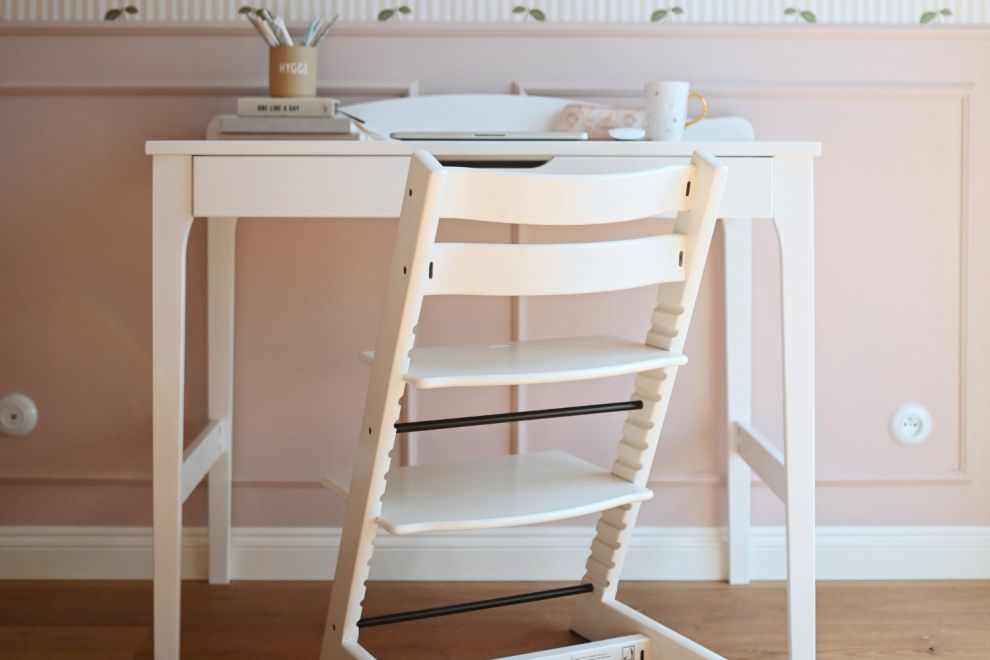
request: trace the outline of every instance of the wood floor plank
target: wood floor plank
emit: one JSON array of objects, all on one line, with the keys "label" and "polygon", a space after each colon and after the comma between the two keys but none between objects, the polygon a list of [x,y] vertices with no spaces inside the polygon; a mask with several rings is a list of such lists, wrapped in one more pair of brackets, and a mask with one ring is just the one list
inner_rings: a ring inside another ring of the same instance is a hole
[{"label": "wood floor plank", "polygon": [[0,658],[22,660],[131,660],[145,641],[151,638],[151,627],[125,626],[110,627],[98,626],[20,626],[16,627],[0,626]]},{"label": "wood floor plank", "polygon": [[[990,582],[823,582],[818,585],[818,658],[826,659],[891,660],[938,656],[959,660],[990,660]],[[0,660],[83,660],[152,659],[150,582],[0,581]],[[188,581],[183,586],[183,660],[317,658],[331,585],[325,582],[237,582],[224,586]],[[733,660],[769,660],[786,658],[785,595],[782,582],[733,587],[722,583],[687,583],[629,582],[620,587],[620,599]],[[579,640],[568,631],[571,600],[566,598],[362,630],[362,643],[379,658],[403,660],[472,660],[573,644]],[[367,616],[501,596],[559,586],[555,583],[371,582],[365,602]]]}]

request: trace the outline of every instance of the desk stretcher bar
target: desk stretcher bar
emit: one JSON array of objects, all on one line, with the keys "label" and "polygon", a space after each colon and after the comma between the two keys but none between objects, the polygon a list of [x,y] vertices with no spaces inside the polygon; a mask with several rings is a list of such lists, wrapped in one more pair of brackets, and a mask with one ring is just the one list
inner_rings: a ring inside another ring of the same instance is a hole
[{"label": "desk stretcher bar", "polygon": [[740,422],[735,422],[736,430],[740,455],[757,475],[763,480],[774,494],[783,502],[787,503],[787,485],[784,456],[780,449],[771,444],[767,438],[747,424]]},{"label": "desk stretcher bar", "polygon": [[203,430],[184,452],[181,473],[181,500],[183,503],[207,474],[224,452],[223,429],[221,420],[211,420]]}]

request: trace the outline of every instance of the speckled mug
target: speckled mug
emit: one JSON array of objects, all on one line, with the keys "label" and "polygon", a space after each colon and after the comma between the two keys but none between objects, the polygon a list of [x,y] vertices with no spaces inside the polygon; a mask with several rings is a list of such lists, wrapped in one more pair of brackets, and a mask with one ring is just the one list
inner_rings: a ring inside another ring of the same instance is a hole
[{"label": "speckled mug", "polygon": [[[689,82],[677,81],[655,81],[646,84],[645,126],[647,139],[657,141],[677,141],[682,140],[685,128],[699,121],[706,116],[708,109],[707,99],[698,91],[691,92]],[[698,98],[702,105],[702,112],[694,118],[686,120],[688,101],[691,97]]]}]

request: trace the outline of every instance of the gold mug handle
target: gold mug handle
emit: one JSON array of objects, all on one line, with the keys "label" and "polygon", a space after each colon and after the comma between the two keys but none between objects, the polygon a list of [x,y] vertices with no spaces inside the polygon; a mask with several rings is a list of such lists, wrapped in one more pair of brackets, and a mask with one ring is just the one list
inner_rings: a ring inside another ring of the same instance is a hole
[{"label": "gold mug handle", "polygon": [[705,118],[708,112],[708,103],[704,95],[697,91],[693,91],[688,94],[688,99],[696,98],[702,103],[702,109],[699,115],[685,122],[685,128]]}]

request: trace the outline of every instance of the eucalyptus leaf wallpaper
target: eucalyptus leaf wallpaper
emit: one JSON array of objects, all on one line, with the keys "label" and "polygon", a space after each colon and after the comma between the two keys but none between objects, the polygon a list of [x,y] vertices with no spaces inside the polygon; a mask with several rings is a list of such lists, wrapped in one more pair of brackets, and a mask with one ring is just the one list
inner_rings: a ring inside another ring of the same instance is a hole
[{"label": "eucalyptus leaf wallpaper", "polygon": [[307,20],[312,17],[339,15],[342,22],[565,23],[699,23],[881,25],[954,26],[990,24],[990,0],[0,0],[0,17],[5,21],[108,22],[228,22],[237,20],[239,11],[246,7],[267,7],[291,21]]}]

